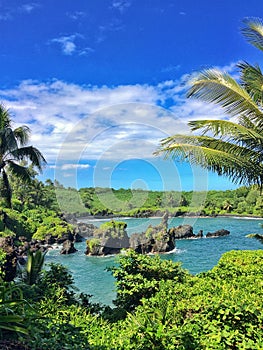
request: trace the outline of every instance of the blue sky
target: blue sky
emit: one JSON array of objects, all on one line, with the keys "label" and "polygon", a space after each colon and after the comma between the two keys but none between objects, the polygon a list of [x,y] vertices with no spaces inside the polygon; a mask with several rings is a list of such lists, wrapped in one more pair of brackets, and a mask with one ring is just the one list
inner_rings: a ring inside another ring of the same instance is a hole
[{"label": "blue sky", "polygon": [[15,125],[26,124],[32,129],[31,142],[42,151],[49,163],[40,179],[55,177],[67,186],[80,187],[97,185],[112,187],[185,190],[210,188],[223,189],[236,187],[227,180],[189,166],[155,158],[152,154],[161,138],[179,132],[188,132],[187,125],[188,120],[208,118],[225,118],[220,109],[185,97],[188,80],[195,72],[207,67],[217,67],[236,76],[235,65],[241,58],[251,63],[260,62],[260,52],[248,45],[240,33],[243,18],[261,16],[263,8],[262,0],[241,1],[237,0],[130,0],[39,0],[33,1],[19,0],[0,0],[0,73],[1,79],[0,100],[10,109]]}]

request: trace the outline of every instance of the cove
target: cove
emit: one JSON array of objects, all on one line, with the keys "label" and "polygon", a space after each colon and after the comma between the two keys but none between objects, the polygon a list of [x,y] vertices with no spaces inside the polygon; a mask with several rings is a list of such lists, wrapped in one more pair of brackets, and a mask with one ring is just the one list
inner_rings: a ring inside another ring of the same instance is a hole
[{"label": "cove", "polygon": [[[262,244],[256,240],[247,238],[246,235],[253,233],[263,233],[261,226],[263,219],[224,217],[218,217],[214,218],[206,217],[192,218],[188,217],[186,218],[177,218],[169,219],[169,227],[185,224],[192,225],[196,234],[202,229],[204,234],[225,228],[230,231],[230,235],[218,238],[210,238],[179,240],[176,241],[176,249],[168,254],[163,254],[162,258],[181,262],[183,267],[193,274],[209,270],[215,266],[223,253],[232,250],[253,250],[262,249]],[[100,257],[89,257],[84,254],[86,244],[84,240],[83,242],[74,244],[78,251],[70,255],[60,255],[60,249],[51,249],[46,256],[46,263],[55,262],[60,263],[68,267],[74,278],[75,284],[79,291],[94,295],[91,301],[111,305],[115,296],[114,289],[114,279],[106,268],[115,264],[116,260],[116,256]],[[144,231],[150,224],[154,226],[160,223],[161,218],[119,218],[115,220],[126,221],[128,234]],[[112,220],[107,218],[102,220],[91,219],[84,222],[92,223],[99,227],[101,223]]]}]

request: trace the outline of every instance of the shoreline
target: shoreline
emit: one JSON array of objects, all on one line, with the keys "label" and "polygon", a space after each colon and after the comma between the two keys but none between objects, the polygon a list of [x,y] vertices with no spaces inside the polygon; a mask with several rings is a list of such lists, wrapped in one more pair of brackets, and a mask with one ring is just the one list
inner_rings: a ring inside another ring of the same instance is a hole
[{"label": "shoreline", "polygon": [[[212,218],[218,218],[216,217],[223,218],[232,218],[236,219],[257,220],[263,220],[263,217],[259,216],[247,215],[241,216],[243,215],[231,214],[220,214],[216,215],[187,215],[173,216],[169,216],[169,219],[182,218]],[[143,217],[131,216],[111,216],[113,215],[107,216],[108,215],[100,216],[94,216],[88,215],[90,216],[85,216],[76,218],[78,223],[79,222],[84,222],[80,220],[84,220],[98,221],[102,220],[127,219],[160,219],[163,217],[161,216],[147,216]]]}]

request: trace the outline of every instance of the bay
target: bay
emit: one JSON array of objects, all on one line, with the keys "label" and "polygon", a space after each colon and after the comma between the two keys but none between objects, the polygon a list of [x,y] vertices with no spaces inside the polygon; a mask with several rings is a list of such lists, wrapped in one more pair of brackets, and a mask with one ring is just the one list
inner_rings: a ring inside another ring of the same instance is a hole
[{"label": "bay", "polygon": [[[263,219],[225,217],[207,218],[202,217],[198,218],[174,218],[169,220],[169,227],[185,224],[189,224],[193,226],[195,235],[202,229],[205,236],[206,232],[213,232],[219,229],[226,229],[230,231],[230,235],[218,238],[210,238],[179,240],[176,241],[176,249],[172,252],[162,255],[162,259],[168,259],[181,262],[183,267],[193,274],[208,270],[215,266],[223,253],[232,250],[251,250],[262,249],[262,244],[256,240],[247,238],[246,235],[253,233],[263,233],[261,226]],[[68,267],[74,278],[75,284],[79,291],[93,295],[91,301],[105,304],[112,305],[112,301],[115,297],[114,286],[114,279],[110,273],[105,269],[116,264],[116,256],[100,257],[89,257],[84,254],[86,246],[85,240],[84,242],[74,244],[78,252],[66,256],[59,253],[60,249],[53,249],[49,251],[46,257],[46,263],[55,262],[60,263]],[[150,224],[153,226],[157,225],[161,222],[161,218],[120,218],[115,220],[125,221],[127,224],[127,230],[129,235],[135,232],[139,233],[145,231]],[[105,221],[110,221],[110,219],[96,220],[92,219],[90,220],[81,220],[98,226]]]}]

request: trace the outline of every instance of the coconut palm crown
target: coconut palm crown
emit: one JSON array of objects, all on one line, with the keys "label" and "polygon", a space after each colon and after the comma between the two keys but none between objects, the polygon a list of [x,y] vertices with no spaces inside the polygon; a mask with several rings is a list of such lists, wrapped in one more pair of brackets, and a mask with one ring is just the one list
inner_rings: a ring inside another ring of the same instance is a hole
[{"label": "coconut palm crown", "polygon": [[0,175],[2,179],[1,197],[5,198],[7,207],[11,207],[11,199],[12,193],[10,185],[9,176],[10,174],[18,177],[24,181],[30,181],[31,176],[27,166],[23,166],[21,162],[25,161],[36,167],[40,172],[42,169],[42,165],[46,162],[43,156],[39,150],[32,146],[27,146],[30,134],[30,129],[26,126],[21,126],[14,129],[12,127],[12,123],[9,111],[0,103]]},{"label": "coconut palm crown", "polygon": [[[217,69],[209,69],[201,71],[191,83],[187,96],[196,98],[209,103],[213,103],[220,106],[229,119],[215,120],[199,120],[189,122],[190,129],[198,134],[182,135],[174,135],[161,140],[160,145],[155,154],[160,154],[180,160],[187,160],[192,164],[196,164],[222,175],[226,176],[235,183],[247,185],[256,184],[262,191],[263,183],[263,86],[263,76],[259,65],[251,65],[246,62],[242,62],[237,65],[240,72],[240,77],[238,82],[228,74]],[[242,33],[250,43],[263,51],[263,20],[256,18],[249,18],[244,20],[244,25]]]}]

